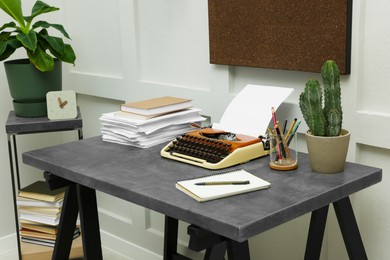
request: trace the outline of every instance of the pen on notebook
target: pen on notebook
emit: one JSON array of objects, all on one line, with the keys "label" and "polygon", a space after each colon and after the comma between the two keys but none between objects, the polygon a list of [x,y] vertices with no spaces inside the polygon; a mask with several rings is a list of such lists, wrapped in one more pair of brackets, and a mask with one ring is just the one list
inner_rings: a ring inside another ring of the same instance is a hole
[{"label": "pen on notebook", "polygon": [[242,181],[216,181],[204,182],[200,182],[194,184],[196,185],[241,185],[250,184],[250,182],[249,180],[246,180]]}]

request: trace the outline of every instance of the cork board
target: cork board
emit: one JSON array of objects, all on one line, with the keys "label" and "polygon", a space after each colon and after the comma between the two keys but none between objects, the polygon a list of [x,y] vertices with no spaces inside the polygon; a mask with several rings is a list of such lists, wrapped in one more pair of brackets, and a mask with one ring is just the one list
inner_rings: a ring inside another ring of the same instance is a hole
[{"label": "cork board", "polygon": [[215,64],[235,65],[288,70],[315,72],[320,72],[323,63],[329,59],[334,59],[339,66],[341,74],[350,74],[352,10],[352,0],[240,0],[208,0],[209,16],[210,63]]}]

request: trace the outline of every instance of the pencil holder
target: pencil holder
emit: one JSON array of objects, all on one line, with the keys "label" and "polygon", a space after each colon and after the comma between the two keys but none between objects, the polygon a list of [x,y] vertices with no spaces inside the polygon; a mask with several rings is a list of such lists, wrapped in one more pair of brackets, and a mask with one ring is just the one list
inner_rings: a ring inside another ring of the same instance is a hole
[{"label": "pencil holder", "polygon": [[269,137],[270,143],[270,161],[269,165],[271,169],[284,171],[297,169],[298,165],[298,156],[296,147],[297,145],[297,134],[291,136],[287,136],[279,135],[280,136],[272,135]]}]

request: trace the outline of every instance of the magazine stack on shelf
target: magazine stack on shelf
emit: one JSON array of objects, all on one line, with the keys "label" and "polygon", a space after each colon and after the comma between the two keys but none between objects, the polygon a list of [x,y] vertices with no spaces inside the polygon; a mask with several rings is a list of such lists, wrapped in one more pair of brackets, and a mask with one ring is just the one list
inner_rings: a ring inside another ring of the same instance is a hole
[{"label": "magazine stack on shelf", "polygon": [[[19,191],[17,202],[19,214],[20,232],[21,240],[24,242],[48,246],[54,247],[56,236],[58,232],[58,228],[64,196],[64,189],[59,189],[51,191],[49,189],[43,181],[39,181],[27,186]],[[74,234],[74,239],[80,235],[80,228],[76,228]]]},{"label": "magazine stack on shelf", "polygon": [[200,109],[192,107],[191,100],[172,97],[162,97],[143,101],[130,103],[121,105],[121,110],[116,112],[106,113],[100,117],[102,137],[104,141],[143,148],[147,148],[171,140],[175,137],[184,133],[195,130],[190,123],[200,123],[206,119],[200,115]]}]

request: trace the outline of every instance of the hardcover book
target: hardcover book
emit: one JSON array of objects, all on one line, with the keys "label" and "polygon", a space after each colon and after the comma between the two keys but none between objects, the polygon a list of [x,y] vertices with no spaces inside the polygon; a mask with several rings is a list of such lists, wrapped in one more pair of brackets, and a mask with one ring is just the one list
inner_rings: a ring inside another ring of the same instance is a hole
[{"label": "hardcover book", "polygon": [[167,96],[156,98],[135,102],[128,103],[120,105],[121,111],[126,112],[137,114],[145,116],[158,115],[171,112],[180,110],[192,107],[192,103],[190,99],[179,98],[175,97]]},{"label": "hardcover book", "polygon": [[19,196],[22,197],[27,198],[44,201],[50,202],[54,202],[59,201],[59,200],[64,198],[65,189],[63,188],[54,190],[50,190],[46,185],[47,184],[43,181],[38,181],[34,183],[23,188],[19,191]]}]

